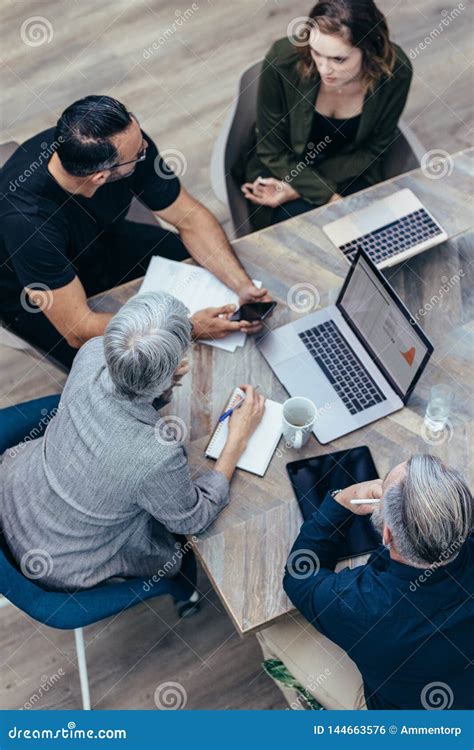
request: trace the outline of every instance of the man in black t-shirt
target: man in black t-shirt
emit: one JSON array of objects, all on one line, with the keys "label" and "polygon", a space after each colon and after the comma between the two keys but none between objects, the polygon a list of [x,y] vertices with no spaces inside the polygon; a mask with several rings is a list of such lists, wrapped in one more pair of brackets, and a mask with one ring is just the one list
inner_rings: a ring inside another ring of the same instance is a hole
[{"label": "man in black t-shirt", "polygon": [[[143,275],[154,254],[178,260],[191,257],[239,294],[240,303],[268,299],[267,292],[256,288],[237,259],[222,229],[213,215],[187,192],[159,154],[155,145],[124,105],[108,96],[89,96],[72,104],[63,112],[56,126],[35,136],[21,145],[3,167],[0,183],[0,318],[7,327],[46,352],[66,367],[70,367],[77,349],[90,338],[103,334],[111,314],[93,312],[87,304],[87,297]],[[231,307],[203,309],[192,317],[194,338],[220,338],[235,330],[257,331],[260,327],[244,322],[232,322],[228,319]],[[134,196],[178,230],[178,234],[157,226],[135,223],[125,218]]]}]

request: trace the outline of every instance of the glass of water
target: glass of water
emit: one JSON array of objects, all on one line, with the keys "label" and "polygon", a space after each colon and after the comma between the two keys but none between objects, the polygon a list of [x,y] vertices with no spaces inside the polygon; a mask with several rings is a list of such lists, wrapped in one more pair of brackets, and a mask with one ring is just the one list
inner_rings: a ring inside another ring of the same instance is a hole
[{"label": "glass of water", "polygon": [[451,409],[454,395],[454,391],[449,385],[443,384],[438,384],[431,388],[429,400],[427,406],[424,420],[425,424],[430,431],[434,433],[442,431],[445,427],[451,413]]}]

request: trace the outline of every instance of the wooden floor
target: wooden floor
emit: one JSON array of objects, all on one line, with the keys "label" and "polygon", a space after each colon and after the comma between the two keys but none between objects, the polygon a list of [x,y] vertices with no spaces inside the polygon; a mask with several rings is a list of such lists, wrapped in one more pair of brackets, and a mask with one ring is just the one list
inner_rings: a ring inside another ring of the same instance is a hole
[{"label": "wooden floor", "polygon": [[[232,99],[239,70],[263,55],[273,40],[285,34],[290,21],[308,11],[311,3],[289,0],[262,2],[255,0],[216,0],[179,6],[187,20],[177,25],[176,4],[166,0],[79,0],[4,0],[0,13],[3,34],[1,86],[3,99],[0,142],[24,139],[54,124],[61,111],[74,100],[90,93],[107,93],[125,102],[161,149],[176,149],[185,154],[187,166],[182,182],[228,226],[228,213],[210,191],[209,166],[212,147]],[[187,692],[187,708],[284,708],[279,692],[259,669],[260,652],[253,637],[241,642],[213,592],[209,593],[199,617],[177,623],[171,604],[158,599],[86,630],[93,704],[98,708],[155,708],[154,691],[161,683],[178,681]],[[472,144],[471,11],[467,2],[458,16],[449,21],[443,6],[429,0],[379,0],[379,7],[386,13],[392,36],[408,53],[413,49],[415,74],[404,117],[426,148],[453,152]],[[20,707],[41,693],[32,703],[38,708],[76,708],[81,704],[72,635],[40,627],[11,606],[0,610],[0,708]],[[5,346],[0,330],[0,407],[62,390],[64,374],[31,352]],[[36,46],[22,42],[22,38],[37,41],[27,19],[40,15],[49,41]],[[427,36],[424,50],[417,51]]]}]

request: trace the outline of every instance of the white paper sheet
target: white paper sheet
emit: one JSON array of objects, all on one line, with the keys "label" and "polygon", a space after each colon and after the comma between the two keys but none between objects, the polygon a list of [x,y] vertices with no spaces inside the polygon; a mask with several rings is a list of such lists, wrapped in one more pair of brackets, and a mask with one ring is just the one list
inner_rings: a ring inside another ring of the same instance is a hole
[{"label": "white paper sheet", "polygon": [[[155,255],[151,260],[139,293],[151,291],[165,291],[173,295],[184,303],[192,314],[204,308],[211,307],[218,307],[228,304],[238,304],[238,295],[224,284],[206,269],[185,263],[173,261]],[[239,346],[244,346],[246,334],[239,331],[228,335],[225,339],[213,341],[200,341],[203,343],[232,352]],[[253,281],[257,287],[261,287],[261,281]]]}]

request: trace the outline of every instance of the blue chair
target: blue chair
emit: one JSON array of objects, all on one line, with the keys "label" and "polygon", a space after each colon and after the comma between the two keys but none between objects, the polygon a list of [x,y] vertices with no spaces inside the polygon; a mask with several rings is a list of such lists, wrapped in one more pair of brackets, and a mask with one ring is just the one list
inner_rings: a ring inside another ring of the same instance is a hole
[{"label": "blue chair", "polygon": [[[2,606],[8,601],[39,622],[58,629],[74,630],[83,705],[84,710],[91,710],[83,627],[128,609],[150,598],[168,594],[174,599],[180,617],[189,617],[199,611],[198,594],[196,590],[197,570],[195,557],[191,551],[184,555],[180,573],[173,579],[161,578],[157,583],[150,583],[149,579],[131,579],[124,582],[104,584],[91,589],[68,592],[48,591],[37,581],[24,576],[11,553],[4,537],[0,530],[0,592],[4,597]],[[43,434],[49,421],[54,417],[59,401],[59,396],[49,396],[0,410],[0,453],[12,448],[21,441],[35,439]]]}]

